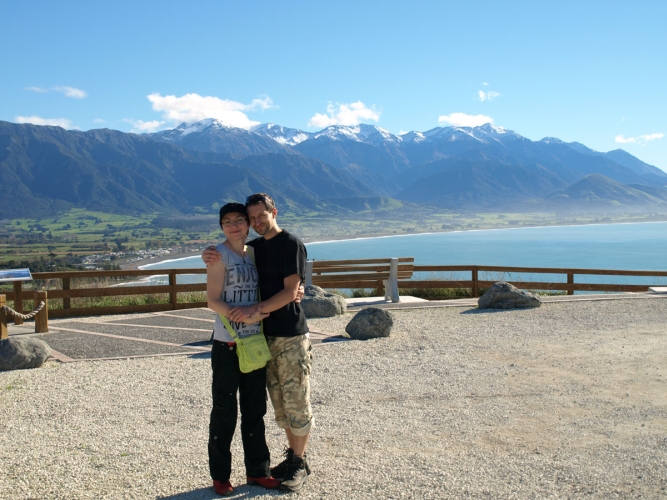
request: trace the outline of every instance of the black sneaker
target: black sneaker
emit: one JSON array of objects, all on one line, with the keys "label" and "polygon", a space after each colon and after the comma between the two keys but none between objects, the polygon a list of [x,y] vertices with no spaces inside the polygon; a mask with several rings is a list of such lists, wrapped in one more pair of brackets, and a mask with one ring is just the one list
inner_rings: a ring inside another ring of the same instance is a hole
[{"label": "black sneaker", "polygon": [[281,490],[294,492],[300,490],[308,477],[307,464],[306,457],[302,458],[292,454],[292,458],[288,465],[286,472],[280,487]]},{"label": "black sneaker", "polygon": [[[294,455],[294,451],[290,448],[286,448],[283,453],[284,459],[282,462],[275,466],[270,469],[271,476],[275,478],[281,479],[285,477],[288,467]],[[307,454],[304,454],[304,458],[306,471],[308,475],[312,472],[311,471],[307,462]]]}]

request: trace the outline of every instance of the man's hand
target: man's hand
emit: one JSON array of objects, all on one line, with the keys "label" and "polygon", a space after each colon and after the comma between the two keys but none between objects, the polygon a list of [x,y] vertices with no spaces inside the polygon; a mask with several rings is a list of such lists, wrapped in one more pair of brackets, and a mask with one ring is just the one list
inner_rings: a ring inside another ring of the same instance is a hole
[{"label": "man's hand", "polygon": [[305,290],[303,284],[301,284],[297,293],[297,294],[296,298],[294,302],[297,304],[300,304],[302,299],[303,298],[305,294]]},{"label": "man's hand", "polygon": [[211,245],[204,250],[201,257],[206,265],[212,264],[221,260],[221,254],[216,249],[214,245]]},{"label": "man's hand", "polygon": [[263,313],[260,311],[258,311],[253,314],[244,320],[243,321],[244,323],[251,324],[257,323],[270,315],[269,313]]},{"label": "man's hand", "polygon": [[[230,320],[238,322],[242,322],[249,323],[248,319],[258,312],[261,313],[261,307],[257,304],[254,305],[241,307],[242,306],[235,307],[226,315]],[[260,320],[256,320],[254,321],[250,321],[250,323],[255,323]],[[268,313],[265,315],[268,316]]]}]

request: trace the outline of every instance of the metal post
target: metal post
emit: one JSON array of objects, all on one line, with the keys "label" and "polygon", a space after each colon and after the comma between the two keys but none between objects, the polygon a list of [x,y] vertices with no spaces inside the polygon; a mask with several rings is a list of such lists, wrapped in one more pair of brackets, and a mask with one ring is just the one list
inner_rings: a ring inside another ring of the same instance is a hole
[{"label": "metal post", "polygon": [[306,265],[306,269],[305,286],[311,286],[312,284],[313,267],[314,261],[312,260],[307,260]]},{"label": "metal post", "polygon": [[390,264],[390,269],[389,278],[387,282],[387,288],[385,292],[386,296],[390,297],[393,303],[398,303],[400,299],[399,297],[398,284],[398,258],[392,258]]},{"label": "metal post", "polygon": [[[22,289],[22,281],[14,281],[14,296],[15,296],[13,309],[17,312],[23,314]],[[15,315],[14,320],[15,325],[19,325],[23,324],[23,319]]]},{"label": "metal post", "polygon": [[2,294],[4,295],[0,295],[0,340],[8,338],[7,315],[1,308],[6,305],[6,295]]},{"label": "metal post", "polygon": [[46,291],[39,291],[35,293],[35,297],[36,297],[34,302],[36,307],[42,300],[44,303],[44,307],[40,312],[36,314],[35,319],[35,333],[48,333],[49,330],[48,325],[48,300]]}]

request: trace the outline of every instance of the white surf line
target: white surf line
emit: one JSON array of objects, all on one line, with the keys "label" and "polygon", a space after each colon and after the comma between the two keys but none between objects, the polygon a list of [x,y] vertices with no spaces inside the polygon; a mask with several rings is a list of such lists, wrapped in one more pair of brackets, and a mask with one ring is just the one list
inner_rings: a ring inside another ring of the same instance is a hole
[{"label": "white surf line", "polygon": [[100,324],[112,326],[124,326],[144,328],[155,328],[173,330],[193,331],[202,332],[206,332],[210,333],[212,331],[209,329],[200,329],[181,327],[172,327],[156,325],[129,324],[125,323],[104,322],[94,323],[95,324]]},{"label": "white surf line", "polygon": [[[194,349],[200,351],[210,351],[211,348],[196,346],[191,346],[161,341],[133,337],[129,337],[117,335],[73,329],[70,328],[54,327],[53,330],[65,331],[106,337],[148,343],[176,347],[181,347],[189,349]],[[125,359],[125,356],[120,357]],[[207,332],[209,330],[203,330]]]}]

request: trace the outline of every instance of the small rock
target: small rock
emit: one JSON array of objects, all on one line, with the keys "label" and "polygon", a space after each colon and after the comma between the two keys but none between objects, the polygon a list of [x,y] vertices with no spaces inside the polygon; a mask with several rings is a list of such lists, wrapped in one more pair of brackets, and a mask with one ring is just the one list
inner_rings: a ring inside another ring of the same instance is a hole
[{"label": "small rock", "polygon": [[481,309],[502,309],[525,308],[540,307],[541,303],[540,298],[531,293],[521,290],[506,282],[497,282],[490,287],[478,301],[478,307]]},{"label": "small rock", "polygon": [[378,308],[370,308],[359,311],[348,324],[345,329],[352,339],[365,340],[373,338],[386,337],[390,336],[391,330],[393,326],[393,319],[390,313]]},{"label": "small rock", "polygon": [[326,317],[331,317],[344,314],[348,308],[345,300],[342,296],[327,292],[318,286],[310,285],[305,288],[304,296],[301,302],[301,306],[307,318]]},{"label": "small rock", "polygon": [[47,360],[51,353],[50,347],[44,342],[40,340],[28,338],[24,339],[11,338],[0,341],[0,371],[34,368],[38,368]]}]

